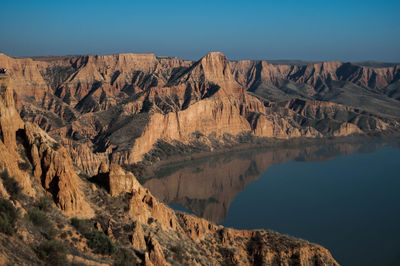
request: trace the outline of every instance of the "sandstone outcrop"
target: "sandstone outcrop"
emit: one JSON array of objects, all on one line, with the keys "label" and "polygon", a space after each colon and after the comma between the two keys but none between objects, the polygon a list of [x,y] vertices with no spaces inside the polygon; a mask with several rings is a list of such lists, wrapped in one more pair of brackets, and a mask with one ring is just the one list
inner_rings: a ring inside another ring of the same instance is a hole
[{"label": "sandstone outcrop", "polygon": [[136,249],[142,251],[147,249],[144,232],[142,228],[142,225],[137,223],[136,225],[135,223],[135,229],[134,227],[131,239],[132,246]]},{"label": "sandstone outcrop", "polygon": [[75,172],[72,161],[65,148],[50,138],[48,135],[35,125],[26,122],[24,129],[20,132],[26,141],[28,158],[31,158],[31,163],[33,167],[33,175],[41,182],[43,187],[53,195],[54,200],[58,207],[67,213],[81,213],[81,216],[89,216],[93,215],[91,210],[84,198],[80,189],[81,183],[80,179]]},{"label": "sandstone outcrop", "polygon": [[9,76],[0,74],[0,169],[4,170],[7,169],[8,173],[16,179],[23,189],[26,194],[31,195],[35,195],[35,191],[32,189],[31,182],[28,174],[20,169],[21,165],[28,159],[24,158],[23,147],[19,140],[19,146],[17,142],[17,132],[23,128],[24,124],[15,108],[13,93],[12,89],[9,86]]},{"label": "sandstone outcrop", "polygon": [[149,252],[145,254],[145,265],[168,265],[164,257],[164,255],[161,247],[157,240],[155,239],[150,235],[146,238],[146,242],[147,248]]},{"label": "sandstone outcrop", "polygon": [[12,89],[9,86],[8,77],[4,77],[1,81],[0,116],[0,130],[1,134],[0,149],[0,164],[2,169],[7,169],[10,175],[14,177],[22,187],[25,193],[29,195],[35,196],[36,191],[33,187],[33,181],[31,177],[35,178],[41,183],[42,187],[50,193],[58,207],[67,213],[83,216],[89,216],[93,215],[92,211],[88,204],[84,199],[79,187],[81,183],[79,178],[74,171],[74,167],[70,158],[65,148],[60,145],[37,126],[28,122],[24,124],[15,108]]},{"label": "sandstone outcrop", "polygon": [[123,169],[118,165],[112,163],[109,167],[106,163],[102,162],[99,167],[98,174],[94,177],[91,178],[96,182],[102,185],[107,189],[111,196],[116,196],[123,192],[131,192],[138,189],[139,184],[135,177],[132,173],[128,172]]}]

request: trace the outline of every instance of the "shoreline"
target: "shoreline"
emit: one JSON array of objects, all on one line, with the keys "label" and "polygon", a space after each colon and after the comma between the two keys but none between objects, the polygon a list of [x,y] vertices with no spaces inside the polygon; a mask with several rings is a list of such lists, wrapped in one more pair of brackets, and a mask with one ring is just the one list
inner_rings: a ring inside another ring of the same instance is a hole
[{"label": "shoreline", "polygon": [[133,168],[140,165],[144,173],[136,177],[141,182],[153,178],[161,178],[156,175],[157,170],[162,169],[178,168],[185,165],[190,164],[190,162],[202,161],[211,157],[218,157],[225,154],[252,151],[262,151],[266,149],[270,149],[272,150],[284,148],[291,149],[302,147],[306,145],[322,145],[345,144],[350,142],[359,143],[364,143],[368,141],[391,142],[400,141],[400,135],[396,133],[397,134],[372,136],[370,135],[359,136],[331,137],[320,138],[316,139],[312,138],[306,138],[302,137],[293,139],[267,139],[263,140],[259,143],[240,143],[231,147],[224,147],[209,151],[202,151],[181,155],[173,155],[155,162],[150,162],[144,160],[134,165],[125,165],[124,168],[137,174]]}]

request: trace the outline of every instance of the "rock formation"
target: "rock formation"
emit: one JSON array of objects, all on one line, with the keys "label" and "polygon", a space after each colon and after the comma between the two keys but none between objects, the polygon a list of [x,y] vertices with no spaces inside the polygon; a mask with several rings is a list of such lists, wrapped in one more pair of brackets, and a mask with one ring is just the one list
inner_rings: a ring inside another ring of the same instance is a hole
[{"label": "rock formation", "polygon": [[100,184],[104,186],[112,196],[116,196],[123,192],[130,192],[138,188],[139,184],[133,174],[124,170],[119,166],[115,164],[111,164],[109,167],[106,163],[102,162],[100,165],[98,173],[95,177],[91,177],[93,181]]},{"label": "rock formation", "polygon": [[272,138],[287,139],[303,137],[310,138],[373,134],[397,134],[399,126],[400,107],[396,98],[400,76],[400,66],[386,67],[375,67],[336,62],[311,63],[303,65],[271,64],[265,61],[228,61],[224,54],[213,52],[194,62],[175,58],[157,57],[152,54],[120,54],[100,56],[44,57],[34,58],[13,58],[0,54],[0,64],[10,70],[10,83],[17,93],[17,107],[23,119],[35,123],[67,148],[75,165],[85,174],[95,175],[101,162],[111,162],[123,165],[130,165],[146,159],[146,155],[154,149],[158,142],[163,141],[173,146],[180,145],[211,150],[243,141],[233,141],[244,135],[260,138]]},{"label": "rock formation", "polygon": [[18,151],[19,149],[17,142],[17,132],[22,129],[24,125],[15,108],[13,93],[12,89],[9,88],[9,77],[6,75],[0,75],[0,167],[2,170],[7,169],[10,175],[15,176],[26,194],[31,195],[35,194],[31,187],[31,181],[27,174],[20,170],[19,167],[25,161],[21,157]]},{"label": "rock formation", "polygon": [[91,210],[79,189],[80,183],[80,179],[74,171],[72,161],[65,148],[60,145],[36,125],[23,122],[15,108],[13,94],[12,90],[9,86],[7,76],[2,76],[0,82],[1,89],[0,108],[0,166],[2,170],[7,169],[9,175],[13,176],[23,188],[25,193],[29,195],[35,196],[36,192],[33,186],[34,178],[38,180],[44,189],[51,193],[58,207],[68,213],[84,216],[91,216]]}]

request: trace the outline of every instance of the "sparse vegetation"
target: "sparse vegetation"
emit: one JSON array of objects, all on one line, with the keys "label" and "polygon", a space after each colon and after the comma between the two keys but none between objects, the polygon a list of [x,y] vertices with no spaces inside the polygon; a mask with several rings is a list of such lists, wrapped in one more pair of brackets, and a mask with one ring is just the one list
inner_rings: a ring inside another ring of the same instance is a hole
[{"label": "sparse vegetation", "polygon": [[15,208],[9,200],[1,198],[0,201],[0,232],[10,235],[12,235],[15,231],[15,225],[17,220],[19,216],[18,210]]},{"label": "sparse vegetation", "polygon": [[137,265],[136,261],[130,250],[123,248],[118,248],[115,253],[114,256],[115,259],[114,266],[133,266]]},{"label": "sparse vegetation", "polygon": [[68,233],[67,232],[63,232],[62,234],[61,232],[60,238],[62,239],[66,239],[68,235]]},{"label": "sparse vegetation", "polygon": [[36,226],[39,227],[46,238],[51,239],[56,235],[56,230],[48,217],[45,212],[36,207],[28,211],[27,215],[29,220]]},{"label": "sparse vegetation", "polygon": [[116,246],[109,237],[105,235],[103,231],[94,230],[88,221],[76,218],[71,218],[71,225],[82,235],[87,239],[88,246],[93,249],[95,253],[106,254],[110,255],[114,253]]},{"label": "sparse vegetation", "polygon": [[38,203],[37,206],[41,211],[47,212],[51,210],[52,206],[53,203],[52,203],[51,199],[47,198],[49,197],[44,196],[40,198]]},{"label": "sparse vegetation", "polygon": [[25,162],[18,162],[18,168],[23,171],[27,171],[30,167],[30,164],[28,162],[24,161]]},{"label": "sparse vegetation", "polygon": [[247,244],[247,252],[250,254],[254,254],[252,260],[253,264],[256,265],[261,265],[263,260],[263,258],[260,254],[259,250],[261,250],[263,246],[262,243],[263,239],[260,233],[258,232],[253,236],[251,238]]},{"label": "sparse vegetation", "polygon": [[71,219],[71,224],[77,231],[83,235],[87,233],[92,230],[90,223],[86,220],[79,219],[75,217]]},{"label": "sparse vegetation", "polygon": [[52,66],[48,66],[45,73],[40,73],[42,74],[44,78],[54,91],[56,91],[61,84],[63,82],[71,75],[74,73],[75,69],[71,66],[59,66],[56,65]]},{"label": "sparse vegetation", "polygon": [[178,245],[170,247],[170,251],[174,253],[174,260],[179,261],[177,262],[182,262],[184,258],[184,247],[183,249],[182,245],[178,244]]},{"label": "sparse vegetation", "polygon": [[196,131],[192,133],[193,136],[197,139],[198,139],[203,136],[205,135],[199,131]]},{"label": "sparse vegetation", "polygon": [[66,256],[66,251],[64,246],[60,241],[54,240],[50,240],[48,241],[42,242],[36,250],[36,252],[39,258],[45,261],[47,265],[66,265],[68,264]]},{"label": "sparse vegetation", "polygon": [[35,225],[42,227],[43,226],[47,226],[50,224],[50,220],[49,222],[48,218],[44,212],[37,208],[32,208],[28,213],[28,217],[31,222]]},{"label": "sparse vegetation", "polygon": [[88,245],[95,253],[99,253],[105,255],[110,255],[114,253],[115,249],[115,245],[111,240],[111,239],[104,234],[104,232],[96,230],[94,230],[90,232],[85,234],[84,235],[88,241],[87,240]]},{"label": "sparse vegetation", "polygon": [[19,184],[14,178],[10,177],[8,172],[7,169],[6,169],[1,172],[0,171],[0,176],[3,181],[3,184],[9,195],[10,195],[11,199],[17,199],[20,195],[22,190]]},{"label": "sparse vegetation", "polygon": [[221,256],[224,260],[223,265],[232,265],[232,258],[234,257],[235,251],[233,249],[222,247],[219,248],[219,254],[220,252]]},{"label": "sparse vegetation", "polygon": [[56,151],[62,146],[57,142],[55,142],[52,144],[52,148]]}]

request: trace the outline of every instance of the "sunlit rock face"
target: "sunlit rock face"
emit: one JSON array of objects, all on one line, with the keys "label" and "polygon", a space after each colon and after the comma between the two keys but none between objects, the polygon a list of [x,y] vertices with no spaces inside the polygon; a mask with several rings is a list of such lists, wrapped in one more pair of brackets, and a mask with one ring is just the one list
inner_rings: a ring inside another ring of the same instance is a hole
[{"label": "sunlit rock face", "polygon": [[10,86],[9,77],[5,75],[0,77],[0,130],[1,134],[0,145],[0,165],[1,169],[7,169],[8,173],[15,178],[22,187],[25,193],[34,197],[37,191],[33,187],[31,175],[39,181],[44,189],[48,191],[53,197],[55,202],[59,208],[68,214],[87,217],[94,214],[85,200],[80,189],[80,180],[75,172],[71,158],[66,149],[59,144],[46,133],[37,126],[28,122],[24,123],[21,119],[15,107],[13,91]]}]

